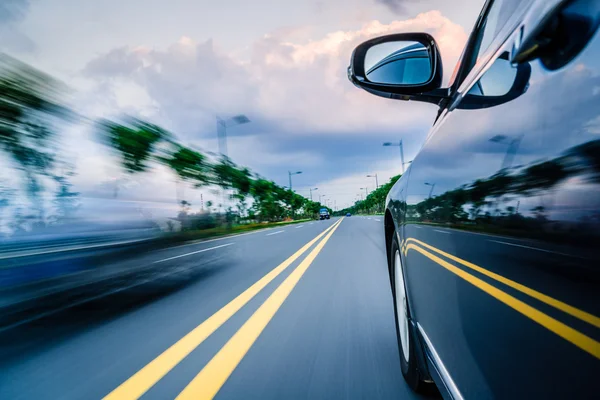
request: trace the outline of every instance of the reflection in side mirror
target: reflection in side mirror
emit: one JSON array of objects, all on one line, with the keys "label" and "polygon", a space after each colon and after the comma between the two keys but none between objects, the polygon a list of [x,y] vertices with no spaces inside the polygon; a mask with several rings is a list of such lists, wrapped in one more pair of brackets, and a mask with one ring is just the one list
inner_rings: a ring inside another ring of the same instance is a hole
[{"label": "reflection in side mirror", "polygon": [[364,66],[367,80],[374,83],[397,85],[417,85],[425,83],[429,81],[433,72],[429,58],[427,48],[421,43],[414,41],[394,41],[378,44],[373,46],[368,49],[365,57]]},{"label": "reflection in side mirror", "polygon": [[479,80],[474,84],[466,95],[458,105],[457,109],[478,109],[487,108],[503,104],[513,100],[525,93],[529,85],[529,81],[531,74],[531,66],[527,63],[522,63],[514,67],[508,59],[508,51],[499,57],[494,62]]}]

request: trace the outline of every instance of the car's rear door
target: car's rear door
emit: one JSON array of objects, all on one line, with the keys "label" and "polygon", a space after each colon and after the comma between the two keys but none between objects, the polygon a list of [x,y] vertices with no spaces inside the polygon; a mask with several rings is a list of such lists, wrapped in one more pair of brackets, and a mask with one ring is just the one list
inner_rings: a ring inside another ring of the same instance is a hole
[{"label": "car's rear door", "polygon": [[[467,398],[591,398],[597,396],[597,378],[600,367],[600,260],[598,246],[600,238],[600,35],[592,36],[578,55],[556,70],[547,69],[538,58],[529,62],[531,73],[525,89],[501,105],[466,105],[468,93],[496,99],[511,91],[518,68],[509,62],[524,33],[531,32],[531,24],[548,22],[530,14],[533,6],[539,8],[543,1],[523,2],[497,0],[489,3],[470,42],[471,54],[465,55],[462,78],[455,86],[454,100],[442,113],[424,147],[413,162],[407,189],[406,262],[406,277],[413,318],[417,319],[422,335],[426,335],[461,395]],[[559,35],[566,40],[576,40],[576,25],[569,30],[547,29],[548,36]],[[574,1],[594,12],[593,1]],[[558,51],[547,55],[546,64],[562,55]],[[522,31],[523,20],[530,24]]]}]

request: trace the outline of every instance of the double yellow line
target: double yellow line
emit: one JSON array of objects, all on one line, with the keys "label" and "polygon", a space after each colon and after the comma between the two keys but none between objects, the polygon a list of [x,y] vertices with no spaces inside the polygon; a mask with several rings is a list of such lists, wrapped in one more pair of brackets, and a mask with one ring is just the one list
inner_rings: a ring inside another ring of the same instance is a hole
[{"label": "double yellow line", "polygon": [[106,396],[105,400],[128,399],[138,399],[238,311],[317,242],[324,237],[247,321],[208,363],[179,395],[176,399],[211,399],[215,396],[264,329],[343,220],[343,218],[320,234],[218,311],[187,334]]},{"label": "double yellow line", "polygon": [[442,256],[514,289],[547,304],[572,316],[588,323],[595,327],[600,329],[600,318],[556,299],[511,280],[432,246],[414,238],[409,238],[400,245],[405,256],[411,249],[416,251],[510,307],[600,360],[600,342],[576,330],[488,283],[428,251],[428,249]]}]

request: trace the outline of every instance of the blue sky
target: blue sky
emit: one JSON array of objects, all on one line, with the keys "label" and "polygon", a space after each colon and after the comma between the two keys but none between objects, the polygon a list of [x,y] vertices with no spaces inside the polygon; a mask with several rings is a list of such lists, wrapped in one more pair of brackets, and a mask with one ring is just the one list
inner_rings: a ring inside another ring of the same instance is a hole
[{"label": "blue sky", "polygon": [[[352,202],[365,185],[372,189],[374,182],[365,175],[378,172],[380,184],[400,171],[397,149],[381,147],[381,142],[404,139],[406,160],[410,160],[421,146],[437,109],[428,104],[402,104],[374,97],[353,87],[347,80],[345,71],[352,49],[362,41],[386,33],[425,31],[432,33],[441,46],[446,76],[450,75],[484,0],[449,0],[341,0],[296,2],[277,0],[233,1],[135,0],[2,0],[0,7],[0,50],[20,59],[66,82],[72,89],[72,103],[81,112],[92,117],[110,117],[124,112],[142,116],[173,130],[185,143],[209,151],[216,151],[215,115],[247,114],[253,122],[230,130],[228,146],[233,160],[285,186],[288,170],[303,170],[303,174],[295,177],[295,189],[308,196],[308,186],[316,187],[340,207]],[[77,165],[76,189],[100,197],[110,181],[121,177],[113,157],[96,143],[87,127],[71,127],[65,131],[66,150]],[[124,185],[123,196],[132,199],[172,203],[176,194],[170,173],[158,170]],[[190,192],[192,205],[201,192]],[[213,195],[206,190],[205,200]]]}]

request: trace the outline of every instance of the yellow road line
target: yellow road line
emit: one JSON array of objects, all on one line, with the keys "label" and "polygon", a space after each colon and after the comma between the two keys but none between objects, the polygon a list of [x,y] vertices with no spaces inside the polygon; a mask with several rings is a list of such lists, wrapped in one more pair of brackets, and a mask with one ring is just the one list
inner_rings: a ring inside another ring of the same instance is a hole
[{"label": "yellow road line", "polygon": [[405,245],[405,253],[412,248],[456,275],[477,287],[498,300],[541,325],[566,340],[600,360],[600,342],[593,339],[523,302],[478,278],[451,264],[413,243],[409,243]]},{"label": "yellow road line", "polygon": [[521,292],[573,316],[594,326],[600,329],[600,318],[542,293],[502,276],[467,261],[445,252],[419,240],[412,238],[408,238],[406,242],[412,241],[435,252],[493,279]]},{"label": "yellow road line", "polygon": [[327,235],[309,254],[300,264],[271,295],[221,349],[179,395],[176,400],[199,399],[213,399],[267,325],[275,314],[332,235],[339,226],[339,222]]},{"label": "yellow road line", "polygon": [[340,220],[324,231],[275,268],[214,314],[187,334],[106,396],[104,400],[138,399],[198,346],[209,336],[247,303],[267,285],[303,254],[315,243],[328,232],[333,230],[342,221]]}]

